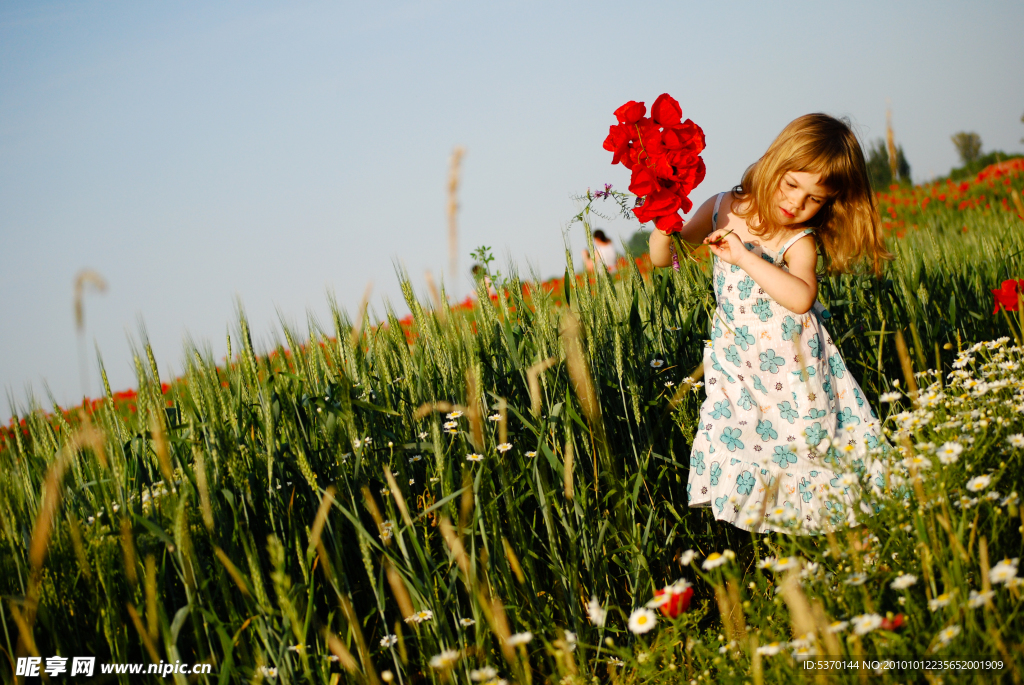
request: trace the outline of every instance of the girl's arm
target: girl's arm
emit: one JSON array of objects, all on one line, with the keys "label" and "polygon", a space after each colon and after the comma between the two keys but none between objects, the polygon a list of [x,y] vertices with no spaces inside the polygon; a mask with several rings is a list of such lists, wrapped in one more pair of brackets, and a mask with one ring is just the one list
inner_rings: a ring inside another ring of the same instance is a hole
[{"label": "girl's arm", "polygon": [[[712,218],[716,196],[712,196],[700,206],[689,221],[685,223],[679,234],[681,240],[697,246],[712,230]],[[672,238],[656,229],[652,233],[649,240],[649,250],[652,264],[657,267],[665,267],[672,264],[671,252]],[[727,208],[731,199],[731,191],[723,198],[722,207]],[[685,255],[676,255],[681,259]]]},{"label": "girl's arm", "polygon": [[785,258],[789,268],[788,273],[778,266],[771,264],[746,248],[743,243],[735,233],[728,235],[717,245],[709,244],[723,235],[726,231],[720,230],[705,238],[712,252],[725,262],[739,266],[755,281],[762,290],[784,307],[797,314],[803,314],[810,310],[816,300],[818,287],[815,269],[817,262],[817,254],[813,238],[805,237],[796,241],[787,251]]}]

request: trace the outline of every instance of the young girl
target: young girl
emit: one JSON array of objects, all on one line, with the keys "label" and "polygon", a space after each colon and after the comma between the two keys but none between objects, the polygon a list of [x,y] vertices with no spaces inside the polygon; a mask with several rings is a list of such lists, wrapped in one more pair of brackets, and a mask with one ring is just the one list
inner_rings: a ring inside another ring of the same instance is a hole
[{"label": "young girl", "polygon": [[[686,242],[708,244],[713,255],[713,283],[717,305],[704,357],[706,395],[691,453],[687,491],[691,507],[711,507],[716,518],[753,532],[778,531],[806,534],[855,521],[860,476],[867,470],[873,484],[880,485],[881,466],[869,451],[881,444],[880,425],[822,321],[828,314],[816,299],[819,246],[824,268],[834,272],[850,271],[863,261],[878,275],[882,261],[888,259],[860,145],[847,124],[824,114],[809,114],[789,123],[761,158],[745,172],[739,187],[706,200],[679,234]],[[650,256],[656,267],[672,264],[674,248],[670,237],[655,230],[650,239]]]}]

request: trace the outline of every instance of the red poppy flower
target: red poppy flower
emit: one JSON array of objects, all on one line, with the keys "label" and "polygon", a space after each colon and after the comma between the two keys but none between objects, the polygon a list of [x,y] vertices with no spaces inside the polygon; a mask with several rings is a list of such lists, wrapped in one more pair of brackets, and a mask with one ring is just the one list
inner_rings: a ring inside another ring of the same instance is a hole
[{"label": "red poppy flower", "polygon": [[629,101],[615,111],[618,124],[611,126],[603,148],[613,153],[612,164],[621,163],[632,172],[630,190],[641,199],[633,214],[643,223],[653,221],[658,229],[668,233],[681,230],[683,223],[677,212],[681,209],[687,213],[693,206],[687,195],[704,179],[705,167],[700,155],[706,145],[703,131],[690,120],[682,121],[682,111],[677,101],[667,94],[661,94],[651,108],[651,117],[647,117],[644,103]]},{"label": "red poppy flower", "polygon": [[1018,293],[1024,293],[1024,279],[1016,280],[1010,279],[1002,282],[1001,288],[997,290],[991,290],[995,299],[993,314],[997,314],[1001,305],[1005,311],[1012,312],[1018,311],[1019,305]]},{"label": "red poppy flower", "polygon": [[643,102],[638,103],[634,101],[629,101],[616,110],[614,113],[620,124],[634,124],[646,115],[646,108]]},{"label": "red poppy flower", "polygon": [[676,618],[688,610],[693,593],[693,588],[688,586],[680,591],[674,586],[668,586],[667,588],[655,591],[655,597],[659,598],[668,593],[668,599],[661,603],[659,608],[662,614],[669,618]]},{"label": "red poppy flower", "polygon": [[887,617],[883,618],[880,626],[882,630],[895,631],[901,628],[905,625],[905,618],[903,614],[897,614],[891,618]]}]

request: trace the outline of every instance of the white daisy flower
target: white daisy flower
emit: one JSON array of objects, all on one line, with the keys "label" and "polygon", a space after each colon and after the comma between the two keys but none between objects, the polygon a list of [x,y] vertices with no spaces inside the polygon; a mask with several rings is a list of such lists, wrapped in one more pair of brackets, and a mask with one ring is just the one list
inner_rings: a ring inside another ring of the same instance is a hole
[{"label": "white daisy flower", "polygon": [[770,556],[762,559],[757,562],[757,569],[763,569],[774,570],[774,566],[778,560],[774,557]]},{"label": "white daisy flower", "polygon": [[935,451],[941,463],[948,465],[956,462],[963,450],[963,446],[959,443],[950,441],[945,443]]},{"label": "white daisy flower", "polygon": [[883,620],[881,616],[877,614],[872,613],[870,614],[865,614],[853,617],[851,621],[855,635],[864,635],[871,632],[879,627]]},{"label": "white daisy flower", "polygon": [[526,457],[531,458],[538,456],[536,451],[527,451],[525,454]]},{"label": "white daisy flower", "polygon": [[702,565],[703,570],[710,570],[723,565],[734,558],[734,554],[729,550],[725,550],[723,553],[713,552],[706,558]]},{"label": "white daisy flower", "polygon": [[971,608],[979,608],[990,603],[992,599],[995,595],[994,591],[983,592],[979,592],[975,590],[971,590],[967,605]]},{"label": "white daisy flower", "polygon": [[443,669],[452,666],[460,657],[460,653],[455,650],[449,650],[445,649],[439,654],[432,657],[429,662],[430,668],[439,669]]},{"label": "white daisy flower", "polygon": [[792,655],[798,661],[803,661],[818,654],[817,650],[811,645],[803,646],[795,648]]},{"label": "white daisy flower", "polygon": [[596,596],[593,596],[587,606],[588,615],[591,622],[598,627],[604,626],[605,621],[606,619],[607,611],[602,608]]},{"label": "white daisy flower", "polygon": [[404,619],[405,622],[410,623],[420,623],[432,619],[433,615],[432,610],[421,610]]},{"label": "white daisy flower", "polygon": [[687,566],[691,564],[696,556],[696,552],[692,549],[688,549],[681,554],[679,558],[679,563],[683,566]]},{"label": "white daisy flower", "polygon": [[664,361],[660,359],[653,359],[650,363],[651,367],[656,369],[661,367],[664,365]]},{"label": "white daisy flower", "polygon": [[1024,447],[1024,434],[1018,434],[1020,433],[1008,436],[1007,441],[1012,447],[1016,448],[1020,448]]},{"label": "white daisy flower", "polygon": [[828,632],[832,634],[836,634],[845,631],[849,624],[849,621],[835,621],[828,626]]},{"label": "white daisy flower", "polygon": [[459,621],[460,625],[464,627],[468,627],[473,625],[477,622],[471,618],[461,618]]},{"label": "white daisy flower", "polygon": [[457,421],[448,421],[443,424],[443,428],[446,430],[451,430],[456,429],[458,425]]},{"label": "white daisy flower", "polygon": [[482,668],[470,670],[470,678],[475,682],[481,682],[490,680],[497,677],[497,671],[492,667],[486,666]]},{"label": "white daisy flower", "polygon": [[278,670],[274,667],[260,666],[259,670],[262,675],[267,678],[274,679],[278,676]]},{"label": "white daisy flower", "polygon": [[759,646],[756,651],[760,655],[772,656],[777,654],[785,647],[785,643],[775,642],[770,643],[770,644]]},{"label": "white daisy flower", "polygon": [[507,452],[512,448],[512,444],[507,442],[499,444],[496,448],[498,452],[503,453]]},{"label": "white daisy flower", "polygon": [[426,439],[428,437],[428,433],[425,431],[423,431],[418,433],[418,438],[422,440],[422,439]]},{"label": "white daisy flower", "polygon": [[852,586],[860,586],[864,584],[867,579],[867,575],[863,573],[857,573],[849,575],[846,579],[842,580],[844,584]]},{"label": "white daisy flower", "polygon": [[625,665],[623,660],[617,657],[610,657],[608,660],[608,664],[612,666],[621,667]]},{"label": "white daisy flower", "polygon": [[392,634],[388,634],[381,638],[380,642],[380,646],[385,649],[395,645],[398,641],[397,635]]},{"label": "white daisy flower", "polygon": [[418,462],[422,460],[422,455],[418,454],[409,458],[409,462],[412,463]]},{"label": "white daisy flower", "polygon": [[463,416],[463,411],[456,410],[446,415],[446,419],[453,420]]},{"label": "white daisy flower", "polygon": [[496,413],[488,416],[488,420],[493,422],[497,422],[500,421],[501,417],[500,413]]},{"label": "white daisy flower", "polygon": [[934,612],[949,605],[952,600],[952,593],[944,593],[928,601],[928,606],[930,611]]},{"label": "white daisy flower", "polygon": [[900,591],[908,588],[915,584],[917,580],[917,576],[910,574],[903,574],[894,579],[890,586],[894,590]]},{"label": "white daisy flower", "polygon": [[979,492],[988,487],[991,483],[991,476],[983,475],[970,479],[966,484],[966,488],[972,492]]},{"label": "white daisy flower", "polygon": [[475,453],[467,455],[466,460],[473,462],[479,462],[483,460],[483,455]]},{"label": "white daisy flower", "polygon": [[656,626],[657,618],[653,611],[645,607],[641,607],[633,611],[628,620],[628,629],[635,634],[640,634],[648,632]]},{"label": "white daisy flower", "polygon": [[797,557],[782,557],[775,562],[773,570],[777,572],[782,572],[788,570],[793,570],[799,568],[800,564],[800,559]]},{"label": "white daisy flower", "polygon": [[564,639],[566,643],[569,652],[573,652],[576,648],[578,640],[577,634],[573,632],[568,630],[564,630]]},{"label": "white daisy flower", "polygon": [[1018,557],[1011,559],[1004,559],[992,567],[989,572],[989,578],[991,582],[996,584],[1007,583],[1017,575]]},{"label": "white daisy flower", "polygon": [[956,625],[952,625],[939,632],[936,638],[942,646],[948,645],[952,640],[960,634],[961,630],[960,626]]},{"label": "white daisy flower", "polygon": [[897,401],[902,398],[902,394],[898,392],[888,392],[881,394],[879,398],[881,402],[885,403],[889,403]]},{"label": "white daisy flower", "polygon": [[526,631],[525,632],[517,633],[510,636],[507,641],[507,644],[511,646],[522,645],[528,644],[533,638],[532,632]]}]

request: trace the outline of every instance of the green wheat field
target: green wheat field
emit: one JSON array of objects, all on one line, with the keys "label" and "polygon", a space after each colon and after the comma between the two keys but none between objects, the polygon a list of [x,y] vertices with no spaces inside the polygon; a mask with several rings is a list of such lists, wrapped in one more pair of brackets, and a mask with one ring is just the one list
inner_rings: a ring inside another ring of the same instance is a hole
[{"label": "green wheat field", "polygon": [[[301,331],[281,328],[276,351],[255,350],[244,313],[236,321],[227,364],[202,347],[185,349],[181,379],[161,379],[145,338],[136,346],[137,387],[69,410],[27,398],[0,439],[0,680],[13,682],[17,657],[95,656],[100,663],[210,663],[210,674],[172,676],[179,683],[521,683],[1022,682],[1023,582],[1017,575],[1024,520],[1024,359],[1019,312],[994,311],[993,288],[1024,275],[1024,223],[1011,208],[933,201],[927,210],[893,196],[884,203],[895,258],[881,279],[852,275],[823,279],[820,298],[833,315],[827,326],[886,428],[890,449],[884,493],[872,495],[850,462],[842,487],[865,488],[859,526],[819,536],[750,535],[686,505],[689,447],[703,393],[697,372],[714,303],[706,260],[652,272],[630,258],[614,277],[525,278],[512,263],[490,273],[503,296],[491,300],[482,284],[476,305],[441,309],[403,277],[404,303],[350,315],[332,305],[332,320]],[[658,589],[693,591],[686,611],[643,611]],[[982,661],[976,670],[924,669],[924,661]],[[148,682],[156,676],[96,675],[95,682]],[[825,671],[825,661],[858,664]]]}]

